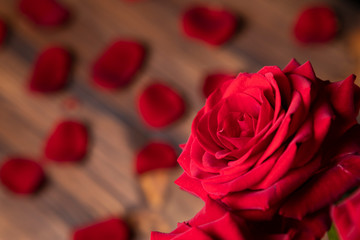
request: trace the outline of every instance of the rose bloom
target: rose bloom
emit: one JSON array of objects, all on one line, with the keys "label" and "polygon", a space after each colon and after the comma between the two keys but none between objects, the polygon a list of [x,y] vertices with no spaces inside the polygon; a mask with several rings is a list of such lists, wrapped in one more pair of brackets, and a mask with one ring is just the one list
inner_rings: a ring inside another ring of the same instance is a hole
[{"label": "rose bloom", "polygon": [[[176,182],[182,188],[204,199],[211,198],[217,201],[248,221],[270,221],[270,226],[275,222],[304,221],[325,211],[328,215],[328,207],[342,196],[347,190],[359,184],[360,174],[360,147],[357,143],[360,132],[356,119],[360,104],[360,89],[354,84],[355,76],[352,75],[340,82],[323,81],[316,76],[310,63],[300,64],[293,59],[283,70],[275,66],[268,66],[253,74],[241,73],[234,79],[227,81],[209,96],[204,107],[199,111],[193,122],[191,134],[178,161],[185,171]],[[327,225],[321,233],[315,233],[316,236],[322,235],[330,224],[324,220],[322,223]]]},{"label": "rose bloom", "polygon": [[360,187],[353,195],[340,204],[336,206],[332,207],[331,214],[340,237],[343,240],[356,240],[360,239]]}]

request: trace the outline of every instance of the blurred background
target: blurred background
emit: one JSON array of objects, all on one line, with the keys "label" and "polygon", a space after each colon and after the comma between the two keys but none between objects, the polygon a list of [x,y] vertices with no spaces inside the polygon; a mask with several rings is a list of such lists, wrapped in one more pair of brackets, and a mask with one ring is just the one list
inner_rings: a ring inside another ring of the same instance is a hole
[{"label": "blurred background", "polygon": [[[303,1],[275,0],[213,0],[205,1],[177,0],[143,0],[133,1],[111,0],[58,0],[70,11],[70,19],[64,26],[53,28],[38,27],[20,13],[17,0],[0,0],[0,17],[6,22],[8,29],[6,40],[0,48],[0,161],[10,155],[19,155],[40,160],[44,145],[44,140],[59,119],[74,118],[83,120],[89,127],[91,137],[89,149],[86,159],[82,163],[68,164],[47,163],[44,167],[49,180],[39,193],[28,196],[18,196],[0,187],[0,240],[62,240],[69,239],[74,228],[114,216],[119,216],[128,222],[134,233],[133,239],[148,239],[152,230],[167,232],[175,228],[176,223],[191,218],[202,206],[202,201],[181,190],[173,182],[182,172],[181,167],[150,172],[141,175],[135,174],[134,163],[136,154],[148,141],[155,139],[168,142],[180,153],[179,144],[185,143],[190,133],[192,120],[205,101],[202,91],[204,80],[208,74],[220,71],[235,74],[239,72],[255,72],[265,65],[276,65],[282,68],[294,57],[301,63],[310,59],[319,78],[334,81],[342,80],[352,73],[360,73],[360,21],[357,2],[341,0]],[[115,91],[106,91],[95,86],[91,79],[90,69],[95,60],[108,45],[116,39],[131,39],[141,42],[146,48],[146,61],[129,86]],[[196,4],[200,4],[220,7],[230,10],[239,20],[239,26],[232,38],[223,45],[215,47],[185,36],[180,27],[180,19],[184,10]],[[46,47],[55,44],[64,45],[73,53],[74,61],[69,84],[64,90],[54,94],[33,94],[27,88],[27,82],[37,55]],[[165,128],[154,129],[144,124],[137,110],[137,100],[144,87],[155,80],[163,82],[175,89],[186,101],[186,112],[179,120]],[[335,9],[339,17],[340,30],[334,40],[319,44],[301,44],[294,37],[293,30],[296,19],[302,9],[313,4],[327,4]],[[69,102],[75,106],[68,107]]]}]

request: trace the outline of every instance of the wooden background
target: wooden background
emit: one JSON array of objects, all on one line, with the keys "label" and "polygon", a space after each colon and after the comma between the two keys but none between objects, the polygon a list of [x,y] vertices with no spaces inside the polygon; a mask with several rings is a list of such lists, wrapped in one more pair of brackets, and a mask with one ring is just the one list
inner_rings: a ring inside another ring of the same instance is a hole
[{"label": "wooden background", "polygon": [[[293,56],[301,62],[311,60],[319,77],[336,81],[343,79],[353,72],[360,72],[359,62],[360,56],[359,17],[357,8],[343,0],[323,1],[334,5],[343,18],[343,30],[336,40],[328,44],[309,46],[301,46],[293,39],[292,26],[298,11],[309,3],[320,1],[258,0],[221,0],[201,1],[179,0],[145,0],[132,3],[119,0],[62,0],[72,11],[72,20],[67,26],[56,30],[46,30],[35,27],[18,13],[15,0],[0,0],[0,15],[6,19],[12,31],[7,42],[0,50],[0,160],[9,155],[22,155],[41,160],[44,140],[55,122],[65,117],[82,118],[90,126],[92,138],[89,155],[84,163],[64,165],[47,164],[45,168],[50,181],[38,195],[27,197],[15,196],[0,187],[0,240],[69,240],[72,228],[111,216],[120,216],[126,218],[134,229],[136,239],[148,239],[151,230],[169,231],[176,226],[176,222],[188,219],[201,208],[202,202],[189,194],[181,191],[173,182],[181,173],[181,169],[158,172],[144,176],[140,179],[133,174],[134,153],[149,139],[155,138],[170,142],[175,146],[185,142],[190,132],[191,120],[204,103],[201,93],[202,80],[207,73],[222,70],[236,73],[240,71],[255,72],[265,65],[277,65],[283,68]],[[148,53],[147,62],[132,85],[123,90],[112,92],[101,91],[92,85],[89,76],[89,68],[94,60],[108,43],[117,38],[136,39],[147,45]],[[199,2],[208,4],[221,5],[231,10],[242,19],[243,26],[230,42],[218,48],[208,46],[184,37],[179,30],[179,16],[186,7]],[[40,49],[55,43],[64,44],[74,51],[76,58],[71,85],[63,92],[53,95],[30,94],[25,87],[34,60]],[[157,131],[146,128],[136,112],[136,100],[144,85],[155,79],[162,80],[177,89],[187,101],[187,113],[180,121],[165,129]],[[80,103],[76,109],[70,111],[64,108],[64,100],[76,98]]]}]

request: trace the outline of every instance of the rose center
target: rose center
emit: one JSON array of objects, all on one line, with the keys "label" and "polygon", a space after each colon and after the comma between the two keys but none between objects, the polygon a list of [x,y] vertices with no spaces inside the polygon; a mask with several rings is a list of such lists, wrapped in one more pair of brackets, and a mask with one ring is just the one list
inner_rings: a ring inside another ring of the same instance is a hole
[{"label": "rose center", "polygon": [[254,127],[256,126],[256,122],[257,120],[247,114],[236,112],[232,112],[227,115],[223,120],[220,125],[220,128],[218,132],[224,136],[231,137],[231,138],[246,137],[250,137],[254,136]]}]

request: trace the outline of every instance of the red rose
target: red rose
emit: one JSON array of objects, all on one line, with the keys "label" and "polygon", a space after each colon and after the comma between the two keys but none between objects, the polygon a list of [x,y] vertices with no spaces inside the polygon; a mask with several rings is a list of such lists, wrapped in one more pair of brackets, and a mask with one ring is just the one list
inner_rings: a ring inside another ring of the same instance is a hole
[{"label": "red rose", "polygon": [[331,213],[333,219],[337,230],[342,240],[355,240],[360,239],[360,188],[353,195],[337,206],[333,206]]},{"label": "red rose", "polygon": [[309,61],[302,65],[293,60],[282,70],[274,66],[265,67],[255,74],[241,73],[234,79],[226,82],[209,96],[204,107],[199,111],[193,123],[191,135],[178,161],[186,172],[176,181],[180,187],[204,199],[208,196],[223,203],[243,217],[254,220],[269,219],[280,216],[292,219],[302,219],[330,205],[349,189],[359,183],[360,171],[360,148],[356,143],[356,136],[360,136],[359,125],[355,122],[359,108],[360,90],[354,83],[355,76],[352,75],[343,81],[333,83],[319,79],[315,74]]}]

